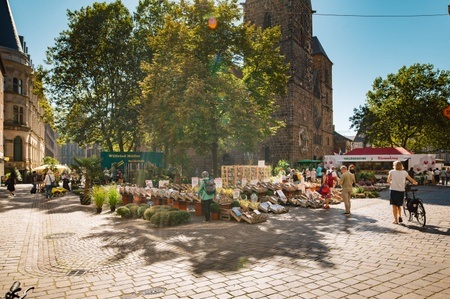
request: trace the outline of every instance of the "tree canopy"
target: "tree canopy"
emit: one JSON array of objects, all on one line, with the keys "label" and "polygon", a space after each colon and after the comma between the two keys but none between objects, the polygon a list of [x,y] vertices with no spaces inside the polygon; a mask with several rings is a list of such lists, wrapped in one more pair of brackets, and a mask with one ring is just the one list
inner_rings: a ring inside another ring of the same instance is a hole
[{"label": "tree canopy", "polygon": [[[194,148],[198,153],[210,154],[213,162],[213,173],[218,174],[217,159],[218,150],[233,147],[243,150],[253,150],[257,143],[275,132],[282,124],[271,117],[276,108],[277,97],[285,92],[287,67],[278,47],[280,28],[258,29],[248,24],[238,23],[242,16],[236,0],[222,1],[216,7],[213,1],[196,1],[193,5],[183,1],[165,19],[164,25],[153,35],[149,36],[149,43],[153,53],[152,62],[144,64],[144,70],[147,75],[142,85],[145,96],[144,109],[147,116],[145,124],[153,134],[154,142],[167,149],[172,150],[172,157],[183,158],[185,149]],[[218,27],[208,26],[208,22],[214,22]]]},{"label": "tree canopy", "polygon": [[142,76],[140,69],[140,57],[136,53],[137,44],[133,38],[133,20],[129,12],[119,0],[109,4],[103,3],[97,3],[77,11],[68,11],[69,24],[67,30],[63,31],[56,40],[56,44],[47,51],[47,62],[52,65],[47,81],[52,100],[56,108],[56,125],[63,139],[74,141],[82,145],[97,142],[110,151],[116,150],[129,151],[135,148],[139,133],[138,114],[140,110],[140,91],[138,83]]},{"label": "tree canopy", "polygon": [[415,64],[409,67],[404,66],[395,74],[389,74],[385,80],[380,77],[375,79],[372,90],[368,92],[366,104],[354,110],[354,114],[350,119],[352,126],[365,136],[366,142],[378,147],[389,146],[403,147],[418,153],[423,152],[450,149],[450,120],[443,115],[443,111],[450,103],[450,71],[435,70],[432,64]]},{"label": "tree canopy", "polygon": [[179,167],[185,163],[187,149],[194,149],[201,154],[210,154],[214,165],[214,172],[218,175],[217,158],[219,149],[236,148],[245,151],[253,150],[257,144],[284,124],[272,117],[279,96],[285,94],[288,68],[278,46],[280,37],[280,27],[263,29],[242,23],[242,13],[237,0],[226,0],[218,2],[211,0],[201,0],[173,2],[166,0],[141,0],[133,17],[121,2],[117,1],[110,3],[96,3],[78,11],[68,12],[69,26],[56,40],[56,44],[47,51],[47,59],[52,68],[45,77],[57,114],[55,118],[56,126],[64,139],[83,144],[98,142],[104,149],[125,151],[135,149],[137,145],[144,144],[165,152],[165,162]]}]

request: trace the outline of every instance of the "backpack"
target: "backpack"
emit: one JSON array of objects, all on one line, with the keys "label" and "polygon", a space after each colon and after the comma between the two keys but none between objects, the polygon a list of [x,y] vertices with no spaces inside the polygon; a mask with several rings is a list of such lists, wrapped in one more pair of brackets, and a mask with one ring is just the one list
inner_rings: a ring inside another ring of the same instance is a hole
[{"label": "backpack", "polygon": [[216,190],[216,186],[214,180],[212,179],[206,180],[206,179],[204,180],[205,184],[205,192],[209,195],[215,194]]}]

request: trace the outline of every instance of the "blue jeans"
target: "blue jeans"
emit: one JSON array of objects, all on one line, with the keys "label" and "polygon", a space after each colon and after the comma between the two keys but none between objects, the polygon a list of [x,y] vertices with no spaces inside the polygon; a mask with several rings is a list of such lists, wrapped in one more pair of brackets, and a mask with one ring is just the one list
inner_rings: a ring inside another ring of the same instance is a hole
[{"label": "blue jeans", "polygon": [[52,190],[53,186],[51,185],[45,185],[45,195],[46,199],[48,199],[52,197]]}]

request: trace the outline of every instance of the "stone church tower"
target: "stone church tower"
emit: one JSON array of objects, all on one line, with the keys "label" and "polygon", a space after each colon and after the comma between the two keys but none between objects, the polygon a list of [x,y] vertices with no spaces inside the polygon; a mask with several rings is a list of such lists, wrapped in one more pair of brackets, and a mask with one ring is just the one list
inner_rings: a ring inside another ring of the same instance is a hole
[{"label": "stone church tower", "polygon": [[265,160],[267,164],[276,164],[280,159],[289,160],[294,166],[299,160],[310,159],[321,159],[325,155],[331,153],[333,148],[332,63],[326,54],[317,37],[312,37],[312,9],[310,0],[246,0],[244,6],[244,21],[249,22],[264,28],[276,26],[280,26],[282,31],[280,42],[281,50],[290,64],[290,78],[287,88],[287,93],[279,102],[280,109],[273,116],[286,122],[286,127],[278,131],[276,135],[264,143],[259,158]]}]

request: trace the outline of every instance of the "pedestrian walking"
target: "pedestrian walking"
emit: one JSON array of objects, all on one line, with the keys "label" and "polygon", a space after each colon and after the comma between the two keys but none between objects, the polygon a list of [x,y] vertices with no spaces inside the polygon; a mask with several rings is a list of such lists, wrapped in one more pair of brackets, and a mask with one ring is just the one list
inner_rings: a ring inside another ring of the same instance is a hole
[{"label": "pedestrian walking", "polygon": [[450,167],[448,170],[447,168],[446,177],[446,181],[445,185],[447,186],[449,181],[450,181]]},{"label": "pedestrian walking", "polygon": [[393,224],[398,224],[402,222],[401,213],[401,207],[403,204],[405,193],[405,184],[407,178],[413,185],[418,185],[417,181],[409,176],[408,172],[404,170],[403,166],[401,161],[393,161],[393,169],[389,171],[387,182],[390,186],[390,205],[392,205],[392,209],[394,218]]},{"label": "pedestrian walking", "polygon": [[344,202],[345,208],[345,214],[346,216],[350,216],[351,210],[351,197],[353,186],[355,183],[355,178],[353,174],[349,172],[346,166],[342,165],[340,168],[342,174],[340,179],[339,180],[339,184],[341,185],[342,189],[342,197]]},{"label": "pedestrian walking", "polygon": [[7,180],[5,182],[5,186],[6,186],[10,196],[15,196],[14,191],[15,191],[16,177],[15,171],[11,171],[9,175]]},{"label": "pedestrian walking", "polygon": [[210,221],[210,206],[214,198],[215,198],[216,192],[209,194],[211,192],[207,192],[207,191],[206,187],[210,180],[208,171],[203,171],[202,174],[202,178],[200,182],[199,187],[198,194],[202,201],[202,204],[205,217],[205,221]]},{"label": "pedestrian walking", "polygon": [[435,168],[434,173],[434,180],[435,185],[438,185],[439,184],[440,176],[440,170],[437,168]]},{"label": "pedestrian walking", "polygon": [[446,180],[447,172],[446,168],[443,167],[441,170],[440,175],[441,184],[443,187],[446,183]]}]

